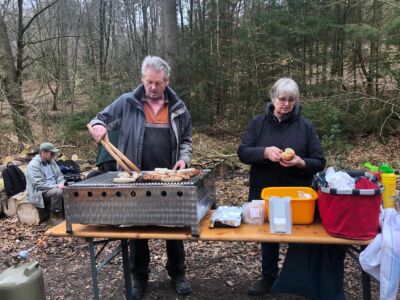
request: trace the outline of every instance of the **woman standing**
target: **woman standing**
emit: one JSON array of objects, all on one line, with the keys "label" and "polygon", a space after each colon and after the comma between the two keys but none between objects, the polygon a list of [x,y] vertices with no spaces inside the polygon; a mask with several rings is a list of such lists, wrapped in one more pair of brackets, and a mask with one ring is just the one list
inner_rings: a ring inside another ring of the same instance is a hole
[{"label": "woman standing", "polygon": [[[326,161],[314,126],[310,121],[301,115],[301,106],[299,102],[299,89],[297,83],[289,78],[281,78],[274,83],[270,93],[272,102],[267,105],[266,112],[253,118],[246,132],[242,138],[238,151],[238,156],[243,163],[250,164],[250,186],[248,200],[261,199],[261,192],[264,187],[311,186],[313,175],[324,169]],[[261,245],[262,251],[262,278],[248,288],[248,295],[262,295],[269,292],[278,275],[278,265],[279,243],[265,243]],[[281,155],[285,148],[292,148],[296,154],[291,160],[284,160]]]}]

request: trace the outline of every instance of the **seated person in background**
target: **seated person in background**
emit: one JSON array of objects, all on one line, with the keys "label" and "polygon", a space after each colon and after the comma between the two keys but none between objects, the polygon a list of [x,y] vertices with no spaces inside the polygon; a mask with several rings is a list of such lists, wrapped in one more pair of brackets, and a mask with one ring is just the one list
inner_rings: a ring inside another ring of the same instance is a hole
[{"label": "seated person in background", "polygon": [[60,151],[51,143],[45,142],[39,146],[39,153],[32,159],[28,165],[26,179],[27,177],[27,201],[37,207],[42,209],[50,207],[50,213],[52,220],[56,220],[62,218],[63,202],[63,190],[65,181],[62,173],[59,167],[53,158]]}]

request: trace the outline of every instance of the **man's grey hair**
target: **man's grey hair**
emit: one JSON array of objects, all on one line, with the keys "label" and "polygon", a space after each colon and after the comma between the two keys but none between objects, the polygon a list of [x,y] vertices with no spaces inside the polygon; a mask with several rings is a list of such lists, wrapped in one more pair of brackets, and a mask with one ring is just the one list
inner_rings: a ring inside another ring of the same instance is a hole
[{"label": "man's grey hair", "polygon": [[150,68],[157,72],[162,71],[164,72],[164,79],[169,79],[170,75],[171,68],[168,63],[161,58],[156,56],[146,56],[144,60],[143,61],[141,69],[142,75],[143,77],[147,68]]},{"label": "man's grey hair", "polygon": [[284,77],[277,80],[272,87],[270,92],[271,100],[273,103],[277,97],[284,96],[289,98],[290,99],[295,99],[295,101],[299,101],[299,88],[296,82],[290,78]]}]

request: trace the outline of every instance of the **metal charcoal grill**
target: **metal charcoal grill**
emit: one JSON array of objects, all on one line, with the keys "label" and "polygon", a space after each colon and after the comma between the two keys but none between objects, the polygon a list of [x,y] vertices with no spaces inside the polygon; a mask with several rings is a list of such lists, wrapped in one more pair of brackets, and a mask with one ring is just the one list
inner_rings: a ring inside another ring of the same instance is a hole
[{"label": "metal charcoal grill", "polygon": [[184,227],[191,227],[192,236],[199,236],[199,224],[209,209],[215,202],[215,178],[212,170],[203,170],[200,174],[188,180],[179,182],[146,182],[140,181],[133,183],[113,183],[113,179],[117,176],[118,172],[110,172],[79,182],[71,184],[64,188],[65,210],[67,233],[72,233],[72,223],[108,225],[164,225]]}]

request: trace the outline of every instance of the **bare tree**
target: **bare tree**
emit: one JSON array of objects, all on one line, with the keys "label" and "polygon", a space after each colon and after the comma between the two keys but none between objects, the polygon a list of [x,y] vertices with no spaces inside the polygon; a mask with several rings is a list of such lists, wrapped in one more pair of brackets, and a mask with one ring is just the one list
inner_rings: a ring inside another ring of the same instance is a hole
[{"label": "bare tree", "polygon": [[[71,101],[71,96],[72,94],[68,68],[69,64],[68,48],[68,20],[70,17],[68,11],[69,11],[67,1],[60,1],[57,6],[58,18],[58,27],[60,39],[59,37],[58,42],[59,64],[61,90],[61,94],[60,96],[62,101]],[[56,105],[53,105],[53,109],[57,109]]]},{"label": "bare tree", "polygon": [[18,28],[16,45],[17,43],[16,66],[12,52],[9,37],[7,31],[7,27],[4,21],[4,17],[0,14],[0,58],[0,67],[1,81],[4,88],[3,90],[7,100],[12,110],[12,116],[15,129],[20,143],[33,141],[33,136],[30,124],[27,118],[27,109],[23,99],[21,90],[22,80],[22,73],[25,67],[24,64],[24,51],[26,44],[24,40],[24,35],[35,19],[59,0],[56,0],[38,10],[33,15],[25,25],[23,21],[24,17],[23,12],[23,0],[18,0]]},{"label": "bare tree", "polygon": [[173,65],[175,57],[179,55],[178,52],[179,47],[178,44],[178,37],[179,35],[177,23],[177,9],[175,0],[160,0],[161,8],[161,25],[162,37],[161,41],[163,56],[171,62]]},{"label": "bare tree", "polygon": [[11,50],[10,41],[7,31],[6,25],[4,21],[3,15],[0,15],[0,67],[1,93],[4,95],[10,106],[12,111],[12,117],[19,142],[33,142],[33,135],[27,116],[27,109],[22,97],[20,78],[20,73],[15,66],[15,60]]}]

